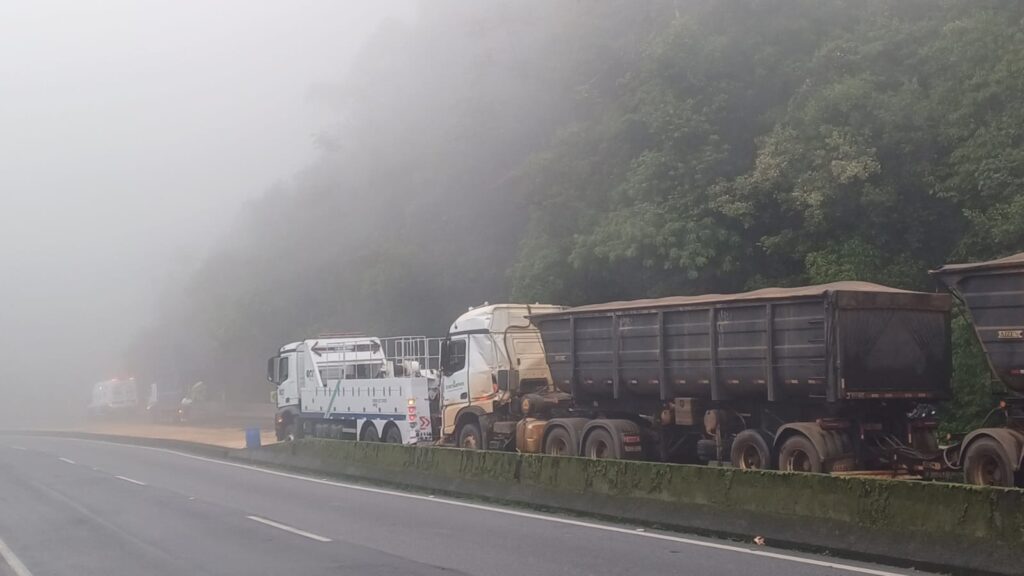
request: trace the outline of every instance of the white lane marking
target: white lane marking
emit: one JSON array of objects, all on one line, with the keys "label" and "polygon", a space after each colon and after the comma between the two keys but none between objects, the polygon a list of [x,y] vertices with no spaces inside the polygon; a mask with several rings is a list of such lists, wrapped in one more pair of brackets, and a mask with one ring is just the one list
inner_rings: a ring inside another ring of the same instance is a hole
[{"label": "white lane marking", "polygon": [[162,452],[196,460],[254,471],[276,476],[367,492],[444,504],[563,524],[686,544],[815,566],[871,576],[907,576],[908,572],[894,572],[761,550],[652,532],[637,532],[633,529],[600,524],[460,501],[434,497],[433,495],[420,495],[327,480],[285,472],[195,455],[163,448],[70,437],[63,437],[67,439]]},{"label": "white lane marking", "polygon": [[277,528],[288,532],[321,542],[331,542],[331,538],[326,538],[313,533],[301,530],[293,527],[260,517],[251,515],[246,518],[263,524]]},{"label": "white lane marking", "polygon": [[75,461],[72,460],[64,457],[59,457],[58,460],[70,464],[75,464]]},{"label": "white lane marking", "polygon": [[138,485],[142,486],[146,486],[147,484],[143,482],[129,478],[124,476],[116,475],[115,478],[119,479]]},{"label": "white lane marking", "polygon": [[10,448],[21,451],[27,451],[27,448],[21,446],[11,445]]},{"label": "white lane marking", "polygon": [[9,566],[16,576],[31,576],[33,575],[1,538],[0,541],[0,557]]}]

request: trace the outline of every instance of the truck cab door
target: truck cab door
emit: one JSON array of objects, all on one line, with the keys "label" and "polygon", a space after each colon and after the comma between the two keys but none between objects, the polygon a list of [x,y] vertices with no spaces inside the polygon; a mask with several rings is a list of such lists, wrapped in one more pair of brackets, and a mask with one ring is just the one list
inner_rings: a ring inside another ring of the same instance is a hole
[{"label": "truck cab door", "polygon": [[298,386],[298,381],[295,368],[296,358],[296,352],[289,352],[282,355],[276,359],[277,363],[276,370],[278,384],[277,391],[277,404],[279,408],[290,406],[298,405],[299,401]]},{"label": "truck cab door", "polygon": [[469,350],[469,339],[467,335],[452,336],[448,342],[442,370],[442,435],[449,435],[454,433],[455,419],[459,410],[470,403],[467,361]]}]

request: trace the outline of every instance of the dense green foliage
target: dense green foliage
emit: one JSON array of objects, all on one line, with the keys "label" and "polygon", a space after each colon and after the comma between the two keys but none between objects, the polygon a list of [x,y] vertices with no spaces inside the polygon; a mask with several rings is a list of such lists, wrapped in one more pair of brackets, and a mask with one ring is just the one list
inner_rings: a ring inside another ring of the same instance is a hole
[{"label": "dense green foliage", "polygon": [[[140,339],[132,358],[158,377],[198,377],[261,396],[262,359],[287,340],[328,330],[441,334],[464,306],[506,299],[576,304],[602,300],[857,279],[916,289],[933,289],[925,271],[945,262],[980,259],[1024,250],[1024,4],[1007,0],[608,0],[584,3],[568,1],[425,2],[415,24],[384,27],[333,97],[345,121],[321,135],[322,155],[312,166],[253,206],[225,245],[166,308],[162,321]],[[958,329],[956,418],[968,423],[987,401],[987,379],[967,329]]]}]

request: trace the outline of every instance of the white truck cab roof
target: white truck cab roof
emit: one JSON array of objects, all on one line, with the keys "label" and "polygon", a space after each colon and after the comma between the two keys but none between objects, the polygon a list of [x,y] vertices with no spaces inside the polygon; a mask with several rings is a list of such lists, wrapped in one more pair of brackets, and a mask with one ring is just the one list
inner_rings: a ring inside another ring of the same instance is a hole
[{"label": "white truck cab roof", "polygon": [[279,351],[279,354],[284,354],[290,352],[294,352],[298,347],[298,346],[302,344],[302,341],[296,341],[298,342],[293,342],[282,346]]},{"label": "white truck cab roof", "polygon": [[502,303],[500,304],[487,304],[469,310],[457,318],[450,327],[449,334],[487,331],[493,333],[500,333],[510,327],[519,327],[526,328],[530,325],[526,318],[532,314],[556,312],[564,309],[566,307],[546,304],[524,304]]}]

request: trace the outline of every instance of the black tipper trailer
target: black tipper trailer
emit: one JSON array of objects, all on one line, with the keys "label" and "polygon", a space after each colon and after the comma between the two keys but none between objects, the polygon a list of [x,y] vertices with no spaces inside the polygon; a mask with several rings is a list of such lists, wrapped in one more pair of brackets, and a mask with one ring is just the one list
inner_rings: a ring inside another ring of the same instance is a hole
[{"label": "black tipper trailer", "polygon": [[968,314],[994,375],[1010,391],[1019,394],[1024,393],[1024,252],[1004,258],[980,263],[947,265],[930,273],[939,280],[964,304]]},{"label": "black tipper trailer", "polygon": [[1003,258],[979,263],[949,264],[931,272],[963,305],[984,352],[993,375],[1006,387],[1007,395],[989,414],[980,427],[967,434],[945,460],[962,469],[967,483],[1024,487],[1024,377],[1024,252]]},{"label": "black tipper trailer", "polygon": [[[750,452],[746,467],[767,467],[770,462],[810,471],[855,469],[879,465],[889,466],[910,454],[919,459],[935,446],[913,446],[917,427],[933,426],[933,422],[908,417],[918,404],[948,397],[951,367],[950,318],[951,299],[948,295],[911,292],[863,282],[839,282],[815,286],[767,289],[739,294],[674,297],[583,306],[531,317],[541,332],[555,387],[571,396],[576,415],[633,421],[651,442],[645,452],[657,451],[662,459],[693,447],[700,460],[726,461],[744,467],[744,451]],[[806,437],[814,448],[791,462],[786,440],[795,435]]]},{"label": "black tipper trailer", "polygon": [[665,298],[583,306],[533,317],[541,332],[553,379],[561,391],[572,393],[578,403],[602,406],[633,402],[664,401],[677,397],[695,397],[713,401],[753,398],[769,402],[816,399],[829,402],[868,398],[938,399],[948,395],[951,354],[949,335],[950,298],[946,295],[904,291],[864,282],[840,282],[831,284],[794,288],[775,288],[739,294]]}]

